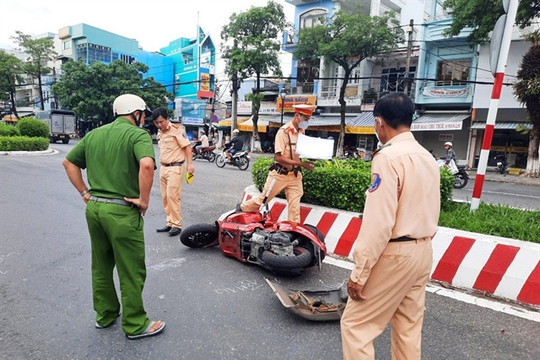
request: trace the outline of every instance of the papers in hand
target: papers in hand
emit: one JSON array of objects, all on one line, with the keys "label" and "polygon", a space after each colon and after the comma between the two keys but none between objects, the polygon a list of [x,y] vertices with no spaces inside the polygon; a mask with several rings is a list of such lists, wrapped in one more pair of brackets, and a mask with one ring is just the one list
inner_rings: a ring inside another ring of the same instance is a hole
[{"label": "papers in hand", "polygon": [[303,134],[299,134],[297,143],[296,148],[296,152],[299,156],[303,158],[314,159],[331,159],[333,154],[333,148],[334,140],[325,139],[317,138],[310,137]]}]

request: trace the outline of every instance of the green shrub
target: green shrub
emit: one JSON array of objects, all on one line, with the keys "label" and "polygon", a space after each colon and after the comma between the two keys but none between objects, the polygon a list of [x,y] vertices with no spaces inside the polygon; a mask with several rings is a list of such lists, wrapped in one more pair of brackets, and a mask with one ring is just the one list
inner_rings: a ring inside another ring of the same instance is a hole
[{"label": "green shrub", "polygon": [[36,137],[49,138],[50,130],[48,124],[41,120],[33,118],[23,118],[17,121],[17,127],[19,130],[21,136]]},{"label": "green shrub", "polygon": [[455,180],[454,176],[446,167],[440,167],[440,189],[441,205],[441,209],[447,209],[453,203],[452,198]]},{"label": "green shrub", "polygon": [[49,139],[41,137],[12,136],[10,137],[0,136],[0,151],[43,151],[48,149],[49,145]]},{"label": "green shrub", "polygon": [[[313,171],[303,171],[303,182],[304,194],[301,202],[355,212],[363,212],[365,204],[365,194],[371,182],[371,163],[354,159],[346,159],[342,160],[334,159],[317,161]],[[261,192],[266,180],[270,165],[275,161],[271,158],[259,157],[252,166],[252,177],[255,185]],[[441,203],[443,207],[451,201],[454,181],[453,175],[444,168],[441,172]],[[283,191],[279,196],[285,198]]]},{"label": "green shrub", "polygon": [[18,128],[12,125],[3,123],[0,123],[0,136],[4,136],[8,137],[11,136],[20,136],[20,134]]}]

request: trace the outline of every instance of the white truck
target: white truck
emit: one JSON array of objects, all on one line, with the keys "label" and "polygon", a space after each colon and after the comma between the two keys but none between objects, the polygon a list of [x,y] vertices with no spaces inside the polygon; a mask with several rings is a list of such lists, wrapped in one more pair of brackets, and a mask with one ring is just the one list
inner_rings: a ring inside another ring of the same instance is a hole
[{"label": "white truck", "polygon": [[45,111],[40,111],[36,112],[36,118],[45,121],[49,125],[50,133],[50,142],[54,143],[60,140],[65,144],[69,143],[71,137],[76,135],[76,119],[74,111],[64,110],[47,110]]}]

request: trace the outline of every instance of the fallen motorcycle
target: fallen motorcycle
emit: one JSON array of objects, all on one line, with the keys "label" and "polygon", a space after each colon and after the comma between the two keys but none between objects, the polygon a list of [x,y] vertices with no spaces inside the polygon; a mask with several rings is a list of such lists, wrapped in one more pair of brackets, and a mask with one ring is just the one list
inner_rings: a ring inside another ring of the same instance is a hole
[{"label": "fallen motorcycle", "polygon": [[194,146],[193,149],[193,153],[192,151],[193,156],[193,160],[198,159],[205,159],[209,161],[210,162],[214,162],[216,158],[216,155],[214,151],[215,150],[215,146],[208,146],[210,147],[205,147],[200,150],[200,152],[196,152]]},{"label": "fallen motorcycle", "polygon": [[[258,212],[251,212],[231,211],[225,214],[214,224],[196,224],[183,229],[180,239],[185,246],[196,248],[219,245],[224,255],[234,258],[244,263],[252,263],[278,274],[296,276],[302,274],[305,268],[317,265],[319,269],[326,254],[326,248],[323,235],[315,226],[306,224],[298,224],[287,221],[274,221],[266,204],[266,198]],[[273,183],[268,191],[270,193]]]},{"label": "fallen motorcycle", "polygon": [[231,156],[231,162],[227,162],[227,157],[225,153],[226,148],[223,148],[220,154],[217,155],[216,160],[216,165],[222,169],[225,165],[230,165],[238,167],[240,170],[244,170],[248,169],[250,160],[249,151],[242,151],[235,154]]}]

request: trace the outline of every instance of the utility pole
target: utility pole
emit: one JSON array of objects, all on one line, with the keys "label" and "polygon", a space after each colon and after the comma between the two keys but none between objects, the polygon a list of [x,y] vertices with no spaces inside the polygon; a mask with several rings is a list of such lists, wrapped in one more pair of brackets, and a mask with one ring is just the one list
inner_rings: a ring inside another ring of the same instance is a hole
[{"label": "utility pole", "polygon": [[238,86],[238,80],[237,73],[235,72],[232,77],[232,110],[231,108],[232,113],[231,115],[232,119],[231,124],[231,134],[237,127],[237,113],[238,89],[237,84]]},{"label": "utility pole", "polygon": [[409,90],[409,74],[411,57],[413,38],[413,31],[414,21],[415,20],[411,19],[410,20],[409,26],[405,29],[408,34],[407,55],[406,60],[405,71],[404,78],[405,76],[404,93],[407,94]]}]

